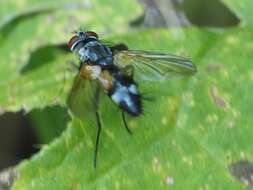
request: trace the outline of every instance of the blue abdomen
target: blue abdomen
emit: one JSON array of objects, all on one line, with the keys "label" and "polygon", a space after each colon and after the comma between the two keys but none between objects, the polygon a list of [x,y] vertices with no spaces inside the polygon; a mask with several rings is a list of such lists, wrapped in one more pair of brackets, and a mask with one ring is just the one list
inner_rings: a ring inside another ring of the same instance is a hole
[{"label": "blue abdomen", "polygon": [[123,76],[117,75],[113,83],[113,87],[111,91],[108,93],[113,102],[117,104],[122,110],[128,113],[133,116],[137,116],[141,114],[143,110],[142,109],[141,95],[139,94],[137,85],[136,85],[132,79],[128,78]]}]

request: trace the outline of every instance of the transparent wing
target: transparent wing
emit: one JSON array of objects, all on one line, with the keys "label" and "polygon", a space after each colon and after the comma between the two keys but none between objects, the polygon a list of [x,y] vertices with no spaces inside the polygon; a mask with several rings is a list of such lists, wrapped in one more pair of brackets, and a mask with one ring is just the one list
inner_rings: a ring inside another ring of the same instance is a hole
[{"label": "transparent wing", "polygon": [[132,65],[134,69],[134,76],[142,80],[167,80],[176,77],[181,76],[185,76],[193,74],[197,71],[196,66],[189,60],[185,58],[178,56],[168,54],[148,52],[146,51],[125,50],[123,51],[119,51],[114,54],[114,63],[120,67],[123,68],[129,65]]},{"label": "transparent wing", "polygon": [[67,104],[72,113],[77,117],[81,118],[79,119],[85,119],[83,118],[87,116],[87,114],[92,112],[93,113],[97,110],[98,104],[98,95],[99,87],[97,81],[93,80],[90,80],[81,74],[85,72],[79,72],[77,76],[75,78],[70,92],[67,99]]}]

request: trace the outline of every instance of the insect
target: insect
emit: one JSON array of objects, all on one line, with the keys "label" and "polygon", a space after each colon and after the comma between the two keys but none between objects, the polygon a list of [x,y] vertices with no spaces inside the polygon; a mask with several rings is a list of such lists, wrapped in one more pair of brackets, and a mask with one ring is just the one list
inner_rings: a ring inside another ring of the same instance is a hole
[{"label": "insect", "polygon": [[77,55],[80,61],[79,71],[75,79],[67,101],[68,106],[73,114],[81,118],[88,112],[93,112],[96,118],[97,130],[96,141],[94,153],[94,167],[96,167],[101,127],[101,118],[98,107],[99,103],[99,97],[101,93],[105,93],[121,110],[123,123],[128,132],[131,133],[126,121],[125,114],[136,117],[143,113],[143,107],[142,102],[143,98],[138,88],[137,80],[149,80],[154,81],[163,80],[167,80],[174,76],[181,76],[194,74],[197,70],[194,64],[189,60],[185,58],[168,54],[158,53],[143,51],[130,50],[124,45],[109,46],[102,42],[94,31],[78,31],[70,40],[68,44],[68,48]]}]

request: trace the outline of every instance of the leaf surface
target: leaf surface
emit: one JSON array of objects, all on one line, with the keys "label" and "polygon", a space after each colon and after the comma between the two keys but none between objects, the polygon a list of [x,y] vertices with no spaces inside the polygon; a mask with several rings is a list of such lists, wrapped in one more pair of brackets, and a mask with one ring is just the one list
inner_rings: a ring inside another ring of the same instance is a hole
[{"label": "leaf surface", "polygon": [[194,77],[157,83],[147,82],[138,82],[143,94],[150,94],[154,97],[154,101],[144,101],[145,114],[137,119],[127,118],[129,125],[133,132],[133,136],[129,136],[124,127],[118,110],[105,95],[100,106],[102,116],[103,130],[101,138],[97,170],[92,165],[96,128],[95,121],[90,117],[82,123],[74,117],[66,131],[50,145],[43,148],[41,152],[30,160],[22,163],[19,167],[20,177],[15,184],[14,189],[66,189],[166,189],[170,188],[177,189],[199,189],[203,188],[216,189],[247,189],[230,174],[228,167],[233,161],[243,159],[252,159],[252,150],[250,142],[252,135],[251,105],[252,73],[252,66],[248,63],[252,58],[250,38],[253,38],[249,29],[231,29],[225,32],[219,32],[195,29],[185,29],[183,34],[176,30],[148,30],[138,34],[120,35],[110,40],[114,41],[125,42],[133,49],[141,49],[173,53],[191,58],[196,64],[198,68],[198,72]]}]

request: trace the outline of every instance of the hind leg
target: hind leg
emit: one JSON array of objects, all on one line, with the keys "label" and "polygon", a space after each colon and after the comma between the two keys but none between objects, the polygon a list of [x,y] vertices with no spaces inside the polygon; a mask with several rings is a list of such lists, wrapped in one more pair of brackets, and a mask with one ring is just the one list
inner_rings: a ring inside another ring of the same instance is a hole
[{"label": "hind leg", "polygon": [[125,127],[127,131],[131,136],[132,134],[132,132],[128,126],[126,120],[124,111],[122,111],[122,119]]}]

